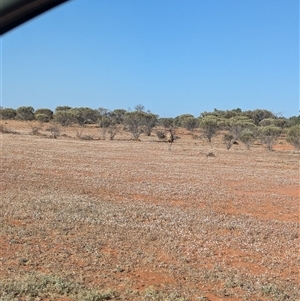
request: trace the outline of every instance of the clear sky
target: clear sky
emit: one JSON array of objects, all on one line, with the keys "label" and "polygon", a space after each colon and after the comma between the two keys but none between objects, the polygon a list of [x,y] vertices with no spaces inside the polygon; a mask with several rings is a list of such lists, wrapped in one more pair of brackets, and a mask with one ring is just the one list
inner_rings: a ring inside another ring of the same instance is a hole
[{"label": "clear sky", "polygon": [[1,36],[1,106],[15,108],[25,105],[41,108],[49,108],[54,110],[57,105],[68,105],[74,107],[81,107],[117,109],[133,109],[135,105],[141,104],[161,117],[174,117],[181,114],[189,113],[197,116],[204,111],[211,111],[215,108],[225,110],[239,107],[243,110],[262,108],[288,117],[299,114],[299,0],[72,0]]}]

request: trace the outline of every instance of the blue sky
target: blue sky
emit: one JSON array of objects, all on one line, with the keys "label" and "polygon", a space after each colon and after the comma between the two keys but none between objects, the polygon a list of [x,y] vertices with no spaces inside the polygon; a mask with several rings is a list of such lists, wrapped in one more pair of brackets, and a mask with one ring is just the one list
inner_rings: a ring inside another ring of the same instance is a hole
[{"label": "blue sky", "polygon": [[74,107],[108,108],[112,110],[120,108],[133,109],[135,105],[142,104],[149,110],[163,117],[174,117],[187,112],[196,116],[205,111],[211,111],[215,108],[225,110],[239,107],[243,110],[262,108],[288,116],[299,115],[299,0],[95,0],[72,0],[1,36],[1,106],[15,108],[25,105],[31,105],[36,109],[46,107],[54,110],[57,105],[68,105]]}]

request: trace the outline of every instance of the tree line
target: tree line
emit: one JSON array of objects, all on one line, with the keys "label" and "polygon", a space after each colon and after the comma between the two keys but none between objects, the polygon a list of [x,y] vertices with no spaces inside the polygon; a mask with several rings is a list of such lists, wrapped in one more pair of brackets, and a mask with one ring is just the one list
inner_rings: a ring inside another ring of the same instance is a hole
[{"label": "tree line", "polygon": [[[133,139],[138,139],[142,133],[150,137],[152,131],[156,126],[160,126],[167,130],[174,129],[180,127],[187,129],[197,139],[196,129],[200,129],[204,137],[210,142],[215,135],[221,130],[225,131],[223,138],[225,144],[228,150],[238,140],[245,144],[248,149],[259,138],[271,150],[278,137],[285,132],[287,141],[296,147],[300,149],[300,115],[287,118],[283,116],[264,109],[259,109],[243,111],[239,108],[230,110],[221,110],[215,109],[211,112],[204,111],[197,117],[191,114],[183,114],[174,118],[170,117],[164,118],[160,117],[150,111],[146,111],[144,106],[140,104],[134,107],[134,110],[130,111],[122,109],[111,110],[104,108],[93,109],[86,107],[57,106],[54,112],[47,108],[41,108],[36,110],[30,106],[22,106],[16,109],[10,108],[0,108],[0,119],[7,120],[38,121],[42,123],[48,123],[57,124],[61,126],[68,126],[75,124],[82,126],[89,124],[97,124],[101,130],[103,138],[108,134],[111,140],[115,137],[121,125],[132,134]],[[164,132],[157,130],[156,133],[159,138],[164,138]]]}]

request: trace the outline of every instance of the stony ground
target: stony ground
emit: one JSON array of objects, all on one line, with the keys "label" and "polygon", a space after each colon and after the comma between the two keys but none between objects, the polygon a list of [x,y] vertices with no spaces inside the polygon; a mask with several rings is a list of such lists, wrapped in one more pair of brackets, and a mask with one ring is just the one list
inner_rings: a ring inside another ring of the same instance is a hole
[{"label": "stony ground", "polygon": [[[235,145],[228,151],[218,137],[211,146],[202,139],[195,140],[184,131],[178,133],[181,138],[175,142],[170,152],[166,143],[158,142],[156,135],[149,137],[141,136],[141,142],[130,141],[128,134],[118,134],[114,140],[81,140],[76,138],[76,128],[65,129],[65,136],[54,140],[42,135],[29,135],[30,129],[25,123],[16,123],[5,125],[21,134],[1,134],[1,169],[0,240],[0,300],[201,300],[300,300],[299,266],[299,153],[282,141],[272,153],[259,144],[247,151],[243,145]],[[85,133],[95,138],[100,138],[99,129],[84,129]],[[216,157],[205,156],[212,151]]]}]

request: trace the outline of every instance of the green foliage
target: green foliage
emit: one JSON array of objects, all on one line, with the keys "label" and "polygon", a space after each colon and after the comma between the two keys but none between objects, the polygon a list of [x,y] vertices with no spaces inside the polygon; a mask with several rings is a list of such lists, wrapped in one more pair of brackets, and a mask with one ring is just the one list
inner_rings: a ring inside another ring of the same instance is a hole
[{"label": "green foliage", "polygon": [[244,129],[241,133],[239,139],[240,137],[240,140],[244,143],[248,150],[252,146],[254,142],[256,137],[254,132],[249,129]]},{"label": "green foliage", "polygon": [[164,127],[165,128],[171,128],[169,127],[174,126],[174,118],[159,118],[158,120],[158,124]]},{"label": "green foliage", "polygon": [[266,144],[268,149],[271,151],[273,148],[273,146],[281,134],[282,133],[282,129],[281,128],[270,125],[271,126],[260,127],[259,130],[260,138],[262,142]]},{"label": "green foliage", "polygon": [[151,134],[152,129],[156,126],[157,122],[158,116],[149,112],[150,113],[144,113],[143,120],[143,132],[148,136],[152,135]]},{"label": "green foliage", "polygon": [[51,121],[50,120],[49,117],[45,114],[35,114],[35,119],[40,122],[42,123],[47,122]]},{"label": "green foliage", "polygon": [[99,111],[86,107],[79,107],[81,108],[76,108],[69,110],[72,111],[74,114],[75,118],[75,122],[82,126],[86,124],[93,124],[97,123],[99,116]]},{"label": "green foliage", "polygon": [[227,149],[230,149],[233,143],[234,136],[231,134],[226,133],[225,135],[224,133],[223,139],[225,143]]},{"label": "green foliage", "polygon": [[270,118],[275,118],[275,115],[270,111],[262,109],[255,109],[257,110],[250,111],[246,111],[242,114],[245,116],[253,120],[255,124],[255,125],[259,125],[260,122],[265,119]]},{"label": "green foliage", "polygon": [[300,149],[300,124],[293,126],[288,130],[286,137],[287,142],[288,142],[294,146],[298,149]]},{"label": "green foliage", "polygon": [[1,108],[0,111],[0,119],[3,120],[11,120],[15,119],[17,113],[15,109],[11,108]]},{"label": "green foliage", "polygon": [[179,294],[175,293],[167,294],[159,291],[152,287],[148,287],[144,292],[144,300],[147,301],[186,301],[187,299]]},{"label": "green foliage", "polygon": [[111,118],[115,121],[116,124],[123,124],[125,116],[126,110],[122,109],[117,109],[113,111],[110,114]]},{"label": "green foliage", "polygon": [[270,125],[274,126],[275,120],[274,118],[267,118],[262,120],[259,122],[260,127],[261,126],[272,126]]},{"label": "green foliage", "polygon": [[29,300],[42,300],[50,298],[53,300],[63,296],[70,297],[75,300],[86,301],[91,301],[110,300],[118,296],[114,291],[101,292],[95,290],[89,289],[83,286],[59,277],[50,275],[33,274],[27,276],[22,279],[13,281],[9,280],[0,280],[0,300],[6,301]]},{"label": "green foliage", "polygon": [[143,131],[144,119],[145,113],[140,111],[136,111],[132,112],[127,112],[125,115],[124,123],[132,135],[134,139],[138,139],[140,135]]},{"label": "green foliage", "polygon": [[194,118],[194,115],[190,114],[183,114],[181,115],[180,115],[176,117],[175,117],[174,121],[174,125],[177,127],[183,127],[183,123],[186,118],[190,118],[190,117]]},{"label": "green foliage", "polygon": [[288,119],[288,126],[292,127],[292,126],[300,124],[300,115],[296,116],[293,116]]},{"label": "green foliage", "polygon": [[72,107],[68,106],[57,106],[55,110],[55,112],[62,111],[68,111],[72,109]]},{"label": "green foliage", "polygon": [[183,127],[192,132],[199,126],[199,120],[197,118],[191,117],[187,117],[183,119],[181,123]]},{"label": "green foliage", "polygon": [[63,126],[68,126],[74,123],[76,123],[77,119],[76,115],[74,111],[75,110],[69,109],[71,110],[61,110],[55,111],[54,115],[53,116],[54,121],[58,123]]},{"label": "green foliage", "polygon": [[16,119],[24,121],[30,121],[35,119],[34,112],[34,108],[30,106],[24,106],[17,108],[16,113]]},{"label": "green foliage", "polygon": [[204,135],[208,140],[210,143],[212,138],[217,132],[217,131],[220,127],[220,123],[222,123],[222,120],[221,120],[215,116],[211,115],[208,115],[200,119],[200,126],[202,129],[204,133]]},{"label": "green foliage", "polygon": [[201,119],[202,118],[206,116],[214,116],[216,117],[228,119],[237,116],[241,116],[242,114],[242,110],[239,108],[223,111],[225,110],[219,110],[215,108],[213,112],[208,112],[204,111],[204,112],[200,114]]},{"label": "green foliage", "polygon": [[288,127],[289,123],[289,120],[283,117],[279,118],[274,119],[274,126],[275,126],[279,127],[284,128]]},{"label": "green foliage", "polygon": [[[42,122],[48,122],[53,119],[53,111],[49,109],[45,108],[40,108],[42,109],[38,109],[33,113],[35,114],[35,118],[40,121],[43,120]],[[38,115],[43,115],[40,117],[38,117]]]},{"label": "green foliage", "polygon": [[239,116],[228,119],[226,122],[227,127],[230,132],[234,137],[234,139],[240,139],[241,132],[247,128],[252,129],[256,126],[255,125],[252,119],[247,118],[249,117],[242,116]]}]

